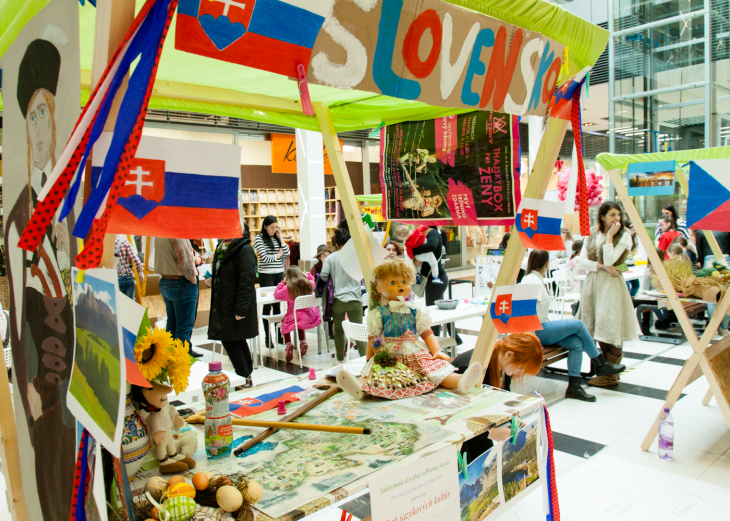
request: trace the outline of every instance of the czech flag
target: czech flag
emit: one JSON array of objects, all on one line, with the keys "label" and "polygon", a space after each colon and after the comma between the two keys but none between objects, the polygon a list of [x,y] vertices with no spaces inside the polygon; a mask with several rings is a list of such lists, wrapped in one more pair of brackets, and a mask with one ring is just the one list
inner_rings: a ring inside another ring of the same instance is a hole
[{"label": "czech flag", "polygon": [[528,198],[522,198],[515,221],[517,231],[523,245],[527,248],[552,251],[565,250],[565,246],[561,234],[561,227],[564,210],[564,203]]},{"label": "czech flag", "polygon": [[687,204],[687,226],[693,229],[730,232],[730,171],[730,159],[709,159],[709,160],[690,161],[689,194]]},{"label": "czech flag", "polygon": [[[117,206],[113,209],[107,231],[113,233],[174,238],[236,238],[242,236],[238,197],[240,190],[240,146],[143,136],[124,185],[120,192]],[[111,139],[111,134],[104,134],[94,147],[92,170],[92,184],[99,177]]]},{"label": "czech flag", "polygon": [[230,403],[230,410],[232,414],[241,417],[246,417],[261,413],[277,407],[280,400],[283,400],[286,404],[300,400],[295,395],[305,390],[298,386],[292,386],[285,389],[280,390],[254,397],[247,397]]},{"label": "czech flag", "polygon": [[319,0],[183,0],[179,3],[176,28],[175,49],[297,78],[297,64],[308,68],[314,43],[325,19],[324,15],[330,2]]},{"label": "czech flag", "polygon": [[504,334],[530,332],[543,329],[536,310],[537,301],[541,286],[536,285],[518,284],[520,285],[503,286],[496,288],[493,300],[490,304],[490,316],[499,334]]}]

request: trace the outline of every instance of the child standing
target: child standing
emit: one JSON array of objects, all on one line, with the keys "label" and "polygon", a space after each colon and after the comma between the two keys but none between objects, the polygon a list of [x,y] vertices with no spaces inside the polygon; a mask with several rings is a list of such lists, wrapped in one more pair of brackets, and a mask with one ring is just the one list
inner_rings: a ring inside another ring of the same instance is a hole
[{"label": "child standing", "polygon": [[[395,234],[397,238],[405,243],[407,254],[411,259],[420,261],[429,264],[431,268],[431,273],[437,275],[432,278],[433,284],[443,284],[443,281],[437,276],[439,272],[438,261],[433,252],[426,253],[415,255],[413,250],[418,247],[424,244],[428,230],[428,226],[418,226],[415,230],[411,231],[408,226],[401,225],[396,228]],[[420,276],[417,269],[417,279],[416,283],[420,283]]]},{"label": "child standing", "polygon": [[[291,266],[286,270],[284,280],[279,283],[274,293],[274,298],[287,302],[287,310],[281,328],[286,344],[286,362],[291,362],[293,358],[294,346],[292,342],[291,335],[294,329],[294,307],[295,301],[298,297],[313,294],[314,279],[309,273],[305,274],[296,266]],[[318,308],[312,307],[298,310],[296,315],[301,355],[305,355],[308,348],[305,338],[304,330],[314,328],[321,324],[321,316]]]}]

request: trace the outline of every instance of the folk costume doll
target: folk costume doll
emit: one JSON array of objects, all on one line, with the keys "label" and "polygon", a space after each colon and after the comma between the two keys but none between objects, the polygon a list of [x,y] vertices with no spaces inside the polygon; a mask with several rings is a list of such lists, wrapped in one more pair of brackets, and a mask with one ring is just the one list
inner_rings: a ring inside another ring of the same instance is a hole
[{"label": "folk costume doll", "polygon": [[440,386],[466,393],[482,379],[482,366],[478,363],[472,364],[463,375],[455,374],[456,368],[449,363],[449,357],[442,352],[431,327],[430,315],[424,306],[406,300],[411,292],[411,284],[415,282],[416,275],[414,266],[410,261],[402,258],[387,258],[374,266],[371,284],[371,305],[367,318],[368,330],[367,363],[362,373],[363,377],[360,381],[346,371],[339,371],[337,381],[341,388],[356,399],[360,399],[366,394],[391,399],[399,399],[421,395]]}]

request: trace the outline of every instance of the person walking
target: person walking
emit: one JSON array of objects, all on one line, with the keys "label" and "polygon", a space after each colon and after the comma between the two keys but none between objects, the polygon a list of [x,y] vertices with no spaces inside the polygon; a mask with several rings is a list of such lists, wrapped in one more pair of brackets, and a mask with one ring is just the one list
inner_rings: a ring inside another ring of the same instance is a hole
[{"label": "person walking", "polygon": [[237,374],[246,378],[245,387],[252,387],[253,361],[247,340],[258,336],[258,322],[255,283],[256,271],[256,256],[250,242],[249,226],[244,223],[244,231],[241,238],[223,240],[219,242],[213,257],[211,307],[208,335],[208,339],[220,341],[225,349]]},{"label": "person walking", "polygon": [[188,239],[174,239],[155,237],[154,271],[161,276],[159,284],[159,291],[165,303],[167,314],[166,330],[175,338],[188,343],[189,347],[189,353],[198,359],[204,355],[193,350],[190,340],[197,312],[198,288],[198,272],[195,266],[194,251]]},{"label": "person walking", "polygon": [[[285,259],[289,257],[290,253],[288,246],[283,240],[280,228],[276,217],[269,215],[263,221],[261,231],[254,240],[254,247],[258,260],[259,283],[260,287],[275,287],[284,279]],[[266,322],[265,332],[266,346],[270,345],[269,331],[267,315],[277,315],[281,313],[280,303],[263,306],[262,317]],[[277,339],[277,346],[281,339]]]},{"label": "person walking", "polygon": [[114,256],[117,257],[117,268],[119,288],[121,292],[131,299],[134,299],[135,289],[135,282],[134,271],[132,265],[135,265],[141,283],[144,277],[143,265],[133,248],[131,243],[125,237],[117,236],[115,239],[115,247]]}]

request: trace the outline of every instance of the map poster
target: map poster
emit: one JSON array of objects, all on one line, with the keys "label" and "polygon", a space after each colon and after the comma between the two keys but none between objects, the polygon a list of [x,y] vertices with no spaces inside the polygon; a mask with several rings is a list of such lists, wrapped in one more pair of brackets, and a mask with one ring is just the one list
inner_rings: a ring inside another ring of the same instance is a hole
[{"label": "map poster", "polygon": [[510,225],[514,223],[520,196],[519,183],[520,170],[518,117],[486,110],[425,121],[404,122],[386,127],[381,133],[381,179],[384,217],[389,220],[414,224],[449,225]]},{"label": "map poster", "polygon": [[459,519],[460,515],[459,485],[457,452],[452,445],[434,453],[369,480],[369,486],[373,521],[399,521],[405,519],[412,521],[445,521]]},{"label": "map poster", "polygon": [[475,297],[490,295],[492,289],[496,285],[496,280],[504,258],[504,249],[488,249],[488,256],[477,256],[476,272]]}]

